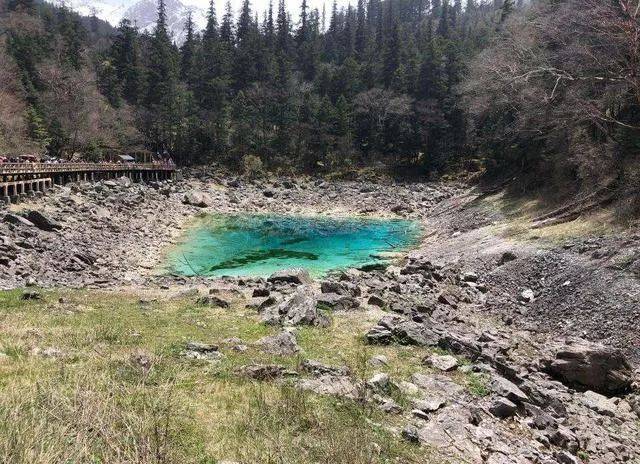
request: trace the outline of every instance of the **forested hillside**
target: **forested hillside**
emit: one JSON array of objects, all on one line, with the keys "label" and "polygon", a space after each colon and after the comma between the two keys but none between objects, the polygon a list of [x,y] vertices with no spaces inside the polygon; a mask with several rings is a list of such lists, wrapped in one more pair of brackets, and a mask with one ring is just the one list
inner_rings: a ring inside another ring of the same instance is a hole
[{"label": "forested hillside", "polygon": [[500,6],[438,2],[361,0],[356,7],[326,12],[310,11],[302,2],[299,22],[292,25],[283,2],[258,16],[246,1],[237,19],[228,5],[219,22],[212,2],[205,31],[196,31],[188,22],[186,42],[178,50],[167,32],[163,1],[159,5],[159,22],[153,35],[141,35],[125,20],[114,34],[96,34],[81,25],[79,17],[65,9],[37,6],[29,0],[15,0],[3,12],[7,60],[12,61],[12,78],[3,81],[20,88],[17,115],[22,114],[22,138],[13,130],[6,144],[21,150],[25,139],[54,153],[99,152],[114,146],[142,144],[154,151],[167,151],[180,163],[214,160],[238,166],[246,155],[248,164],[262,163],[273,167],[293,165],[308,169],[329,168],[380,160],[393,164],[416,164],[431,169],[443,167],[447,160],[464,152],[466,126],[458,87],[469,58],[486,45],[508,11]]},{"label": "forested hillside", "polygon": [[94,18],[82,18],[64,8],[55,8],[28,0],[12,0],[2,9],[1,86],[1,149],[7,152],[42,151],[69,156],[75,152],[96,158],[115,148],[146,148],[154,152],[168,153],[181,164],[215,161],[234,168],[298,169],[315,173],[381,163],[399,172],[441,173],[448,170],[481,169],[493,177],[527,176],[532,182],[518,185],[539,187],[542,181],[568,187],[614,185],[634,189],[638,143],[638,3],[631,0],[608,2],[568,0],[500,1],[359,0],[356,6],[328,11],[309,10],[304,2],[289,7],[299,9],[299,21],[293,24],[284,1],[264,12],[253,11],[248,0],[237,15],[228,5],[217,14],[215,2],[210,5],[206,30],[198,31],[189,20],[185,26],[187,40],[178,49],[167,29],[164,2],[158,2],[158,24],[153,34],[142,34],[126,20],[113,30]]}]

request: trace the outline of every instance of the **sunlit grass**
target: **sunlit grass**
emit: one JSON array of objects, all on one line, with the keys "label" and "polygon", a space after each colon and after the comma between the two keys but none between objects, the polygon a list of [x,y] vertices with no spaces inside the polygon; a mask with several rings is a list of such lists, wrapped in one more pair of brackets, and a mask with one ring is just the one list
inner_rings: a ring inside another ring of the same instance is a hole
[{"label": "sunlit grass", "polygon": [[535,219],[548,212],[542,205],[539,199],[513,198],[501,193],[483,199],[481,203],[486,208],[497,210],[503,215],[504,219],[491,226],[492,232],[503,237],[520,240],[536,240],[553,244],[561,243],[577,237],[585,237],[601,235],[609,235],[622,228],[622,224],[617,225],[613,210],[601,209],[590,213],[586,213],[574,220],[533,228],[536,224]]},{"label": "sunlit grass", "polygon": [[[302,354],[289,357],[268,355],[252,344],[263,336],[276,333],[278,329],[261,324],[255,311],[238,304],[230,309],[207,308],[186,299],[150,298],[127,292],[42,291],[42,300],[21,300],[22,290],[0,292],[0,383],[0,462],[17,463],[95,462],[100,463],[211,463],[221,460],[248,462],[324,463],[433,462],[427,450],[403,441],[389,429],[401,425],[399,417],[382,414],[374,404],[321,396],[299,390],[290,382],[255,382],[236,375],[237,367],[252,363],[277,363],[296,370],[303,359],[316,359],[335,366],[346,365],[360,381],[382,370],[390,373],[395,382],[409,378],[413,372],[423,370],[421,358],[430,351],[424,348],[368,346],[361,334],[382,316],[380,311],[350,313],[332,316],[332,325],[328,329],[305,327],[296,331]],[[181,354],[186,342],[192,340],[218,344],[225,357],[218,363],[186,359]],[[234,351],[225,340],[237,336],[249,347],[245,352]],[[381,353],[389,359],[389,366],[372,367],[367,360]],[[399,394],[393,397],[403,405],[409,402]]]}]

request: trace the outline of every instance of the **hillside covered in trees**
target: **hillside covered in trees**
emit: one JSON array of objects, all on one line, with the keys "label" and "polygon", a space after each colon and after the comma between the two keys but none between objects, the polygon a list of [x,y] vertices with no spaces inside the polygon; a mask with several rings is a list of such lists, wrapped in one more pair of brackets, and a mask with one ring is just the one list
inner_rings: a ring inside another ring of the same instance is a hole
[{"label": "hillside covered in trees", "polygon": [[638,144],[638,30],[637,2],[559,1],[361,0],[355,5],[329,11],[310,10],[304,0],[299,7],[299,20],[294,23],[283,1],[264,12],[253,11],[248,0],[237,14],[227,4],[219,15],[212,1],[205,30],[197,31],[189,20],[185,25],[186,41],[178,48],[167,30],[164,3],[159,1],[157,26],[153,34],[141,34],[125,19],[116,30],[94,18],[83,18],[65,8],[24,0],[10,0],[2,9],[1,98],[0,149],[6,152],[43,151],[68,156],[76,152],[96,158],[115,148],[143,148],[170,155],[181,165],[214,161],[235,168],[294,169],[317,172],[381,163],[394,169],[408,168],[428,175],[454,169],[483,169],[490,175],[501,177],[533,173],[534,185],[541,179],[584,185],[633,185]]}]

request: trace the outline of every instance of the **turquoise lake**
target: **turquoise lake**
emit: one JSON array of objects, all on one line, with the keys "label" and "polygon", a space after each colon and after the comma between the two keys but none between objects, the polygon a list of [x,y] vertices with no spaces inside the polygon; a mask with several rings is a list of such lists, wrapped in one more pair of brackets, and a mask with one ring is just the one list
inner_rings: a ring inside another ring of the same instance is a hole
[{"label": "turquoise lake", "polygon": [[293,267],[304,267],[314,276],[319,277],[331,271],[384,262],[384,258],[377,255],[409,248],[417,244],[421,236],[421,226],[416,222],[404,220],[368,219],[338,219],[314,217],[252,214],[237,215],[213,215],[202,218],[187,232],[182,242],[168,256],[168,267],[170,272],[190,276],[196,275],[215,276],[267,276],[278,270]]}]

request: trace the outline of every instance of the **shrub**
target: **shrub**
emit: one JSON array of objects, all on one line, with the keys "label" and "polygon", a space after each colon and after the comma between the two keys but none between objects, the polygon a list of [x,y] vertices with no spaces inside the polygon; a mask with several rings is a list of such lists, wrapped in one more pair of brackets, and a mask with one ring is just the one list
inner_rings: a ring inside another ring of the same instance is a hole
[{"label": "shrub", "polygon": [[263,172],[263,163],[261,159],[257,156],[253,155],[245,155],[242,160],[242,165],[243,173],[246,177],[253,178],[260,176]]}]

